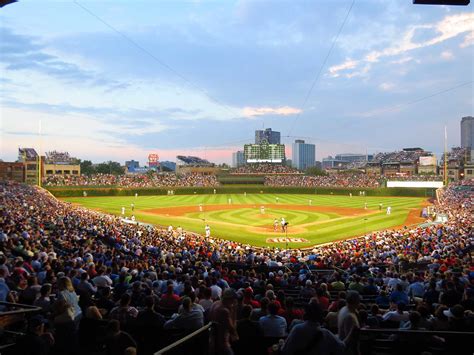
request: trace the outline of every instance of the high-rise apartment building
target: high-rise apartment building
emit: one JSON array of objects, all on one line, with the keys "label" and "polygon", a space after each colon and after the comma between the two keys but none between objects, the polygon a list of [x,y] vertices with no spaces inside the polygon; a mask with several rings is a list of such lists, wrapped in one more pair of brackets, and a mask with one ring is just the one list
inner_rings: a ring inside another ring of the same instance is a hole
[{"label": "high-rise apartment building", "polygon": [[232,166],[233,168],[237,168],[241,166],[245,165],[245,158],[244,151],[238,151],[233,153],[232,154]]},{"label": "high-rise apartment building", "polygon": [[255,133],[255,144],[262,144],[263,141],[267,141],[270,144],[280,144],[281,135],[280,132],[272,131],[271,127],[266,129],[264,130],[256,130]]},{"label": "high-rise apartment building", "polygon": [[474,117],[470,116],[467,116],[462,118],[460,125],[461,131],[461,147],[463,148],[474,149]]},{"label": "high-rise apartment building", "polygon": [[311,167],[315,166],[315,151],[316,153],[315,145],[306,143],[304,140],[295,140],[295,143],[292,144],[292,163],[295,168],[299,170],[305,170]]}]

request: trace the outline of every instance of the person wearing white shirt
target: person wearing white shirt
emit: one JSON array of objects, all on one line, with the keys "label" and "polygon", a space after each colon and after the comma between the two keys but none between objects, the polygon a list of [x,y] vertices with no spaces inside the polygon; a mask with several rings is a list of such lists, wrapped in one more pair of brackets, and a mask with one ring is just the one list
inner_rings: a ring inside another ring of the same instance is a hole
[{"label": "person wearing white shirt", "polygon": [[218,299],[220,299],[222,294],[222,288],[217,285],[217,281],[215,278],[212,280],[211,293],[211,298],[215,300]]},{"label": "person wearing white shirt", "polygon": [[93,278],[92,281],[96,287],[102,288],[105,287],[111,287],[113,283],[109,276],[105,275],[105,269],[101,268],[100,268],[96,277]]},{"label": "person wearing white shirt", "polygon": [[383,321],[390,321],[395,322],[408,321],[409,319],[409,314],[408,312],[403,309],[405,309],[405,305],[402,301],[397,304],[397,310],[390,311],[386,313],[382,316]]}]

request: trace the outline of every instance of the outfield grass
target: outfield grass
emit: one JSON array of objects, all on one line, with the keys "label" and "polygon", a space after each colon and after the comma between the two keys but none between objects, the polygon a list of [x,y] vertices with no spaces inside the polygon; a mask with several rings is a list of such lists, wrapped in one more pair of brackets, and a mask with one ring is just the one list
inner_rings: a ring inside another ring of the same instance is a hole
[{"label": "outfield grass", "polygon": [[[283,217],[289,222],[288,237],[303,238],[305,242],[289,243],[290,247],[306,247],[405,224],[410,211],[414,209],[420,211],[426,199],[407,197],[372,197],[324,195],[284,194],[217,194],[211,195],[140,196],[107,197],[65,198],[63,200],[116,215],[120,215],[122,206],[126,208],[126,216],[132,216],[131,203],[135,205],[134,215],[138,221],[164,226],[180,226],[187,230],[203,233],[206,222],[210,225],[213,236],[258,246],[275,246],[282,247],[286,243],[266,243],[269,238],[285,237],[285,233],[273,231],[273,219]],[[388,206],[392,207],[392,215],[387,215],[384,209]],[[264,204],[266,213],[262,215],[260,208]],[[232,199],[232,206],[228,206],[228,199]],[[383,210],[379,210],[379,203],[383,203]],[[199,212],[199,204],[203,205],[203,211]],[[367,203],[367,210],[363,208]]]}]

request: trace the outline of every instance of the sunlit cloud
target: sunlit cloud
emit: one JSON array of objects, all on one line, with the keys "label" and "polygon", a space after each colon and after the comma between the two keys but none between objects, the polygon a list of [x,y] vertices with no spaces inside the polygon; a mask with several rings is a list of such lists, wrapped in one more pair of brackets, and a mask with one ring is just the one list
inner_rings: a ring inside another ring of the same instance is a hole
[{"label": "sunlit cloud", "polygon": [[342,71],[355,68],[358,64],[358,61],[355,61],[350,59],[346,59],[346,61],[341,64],[333,66],[332,65],[329,69],[330,75],[334,77],[338,77],[339,76],[339,72]]},{"label": "sunlit cloud", "polygon": [[388,91],[394,88],[395,85],[392,83],[386,82],[379,84],[379,88],[384,91]]},{"label": "sunlit cloud", "polygon": [[464,37],[464,40],[460,45],[461,48],[464,48],[474,44],[474,31],[472,31]]},{"label": "sunlit cloud", "polygon": [[[461,34],[469,32],[460,46],[464,48],[471,44],[474,40],[474,25],[474,13],[464,13],[455,15],[447,16],[442,20],[437,23],[417,25],[410,26],[396,42],[396,44],[385,48],[381,50],[374,50],[366,54],[361,60],[346,59],[343,63],[329,67],[329,72],[331,76],[336,77],[340,75],[340,72],[345,72],[344,76],[349,78],[366,73],[370,70],[370,66],[380,61],[382,58],[399,56],[414,50],[439,44],[445,41],[453,38]],[[430,30],[434,33],[433,37],[418,42],[414,39],[418,32],[424,30]],[[399,60],[398,64],[409,61],[408,56]],[[358,68],[364,64],[363,69]]]},{"label": "sunlit cloud", "polygon": [[282,115],[284,116],[298,114],[302,112],[302,110],[298,108],[287,106],[275,108],[269,107],[245,107],[243,110],[243,115],[246,117],[250,117],[268,115]]},{"label": "sunlit cloud", "polygon": [[450,51],[443,51],[440,56],[444,60],[450,60],[454,59],[454,56],[452,52]]}]

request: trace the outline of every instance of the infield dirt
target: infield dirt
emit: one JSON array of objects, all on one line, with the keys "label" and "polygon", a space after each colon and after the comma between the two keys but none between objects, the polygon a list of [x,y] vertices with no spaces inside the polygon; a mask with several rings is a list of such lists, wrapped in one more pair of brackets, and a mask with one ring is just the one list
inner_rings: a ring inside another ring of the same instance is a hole
[{"label": "infield dirt", "polygon": [[[280,209],[304,211],[309,211],[331,213],[335,213],[344,216],[356,216],[366,214],[370,214],[373,212],[360,208],[353,208],[329,206],[310,206],[287,204],[226,204],[228,205],[223,204],[219,205],[203,205],[203,212],[249,208],[260,208],[260,206],[271,209]],[[188,213],[199,212],[199,206],[180,206],[178,207],[166,207],[142,210],[143,212],[171,216],[183,216]]]}]

